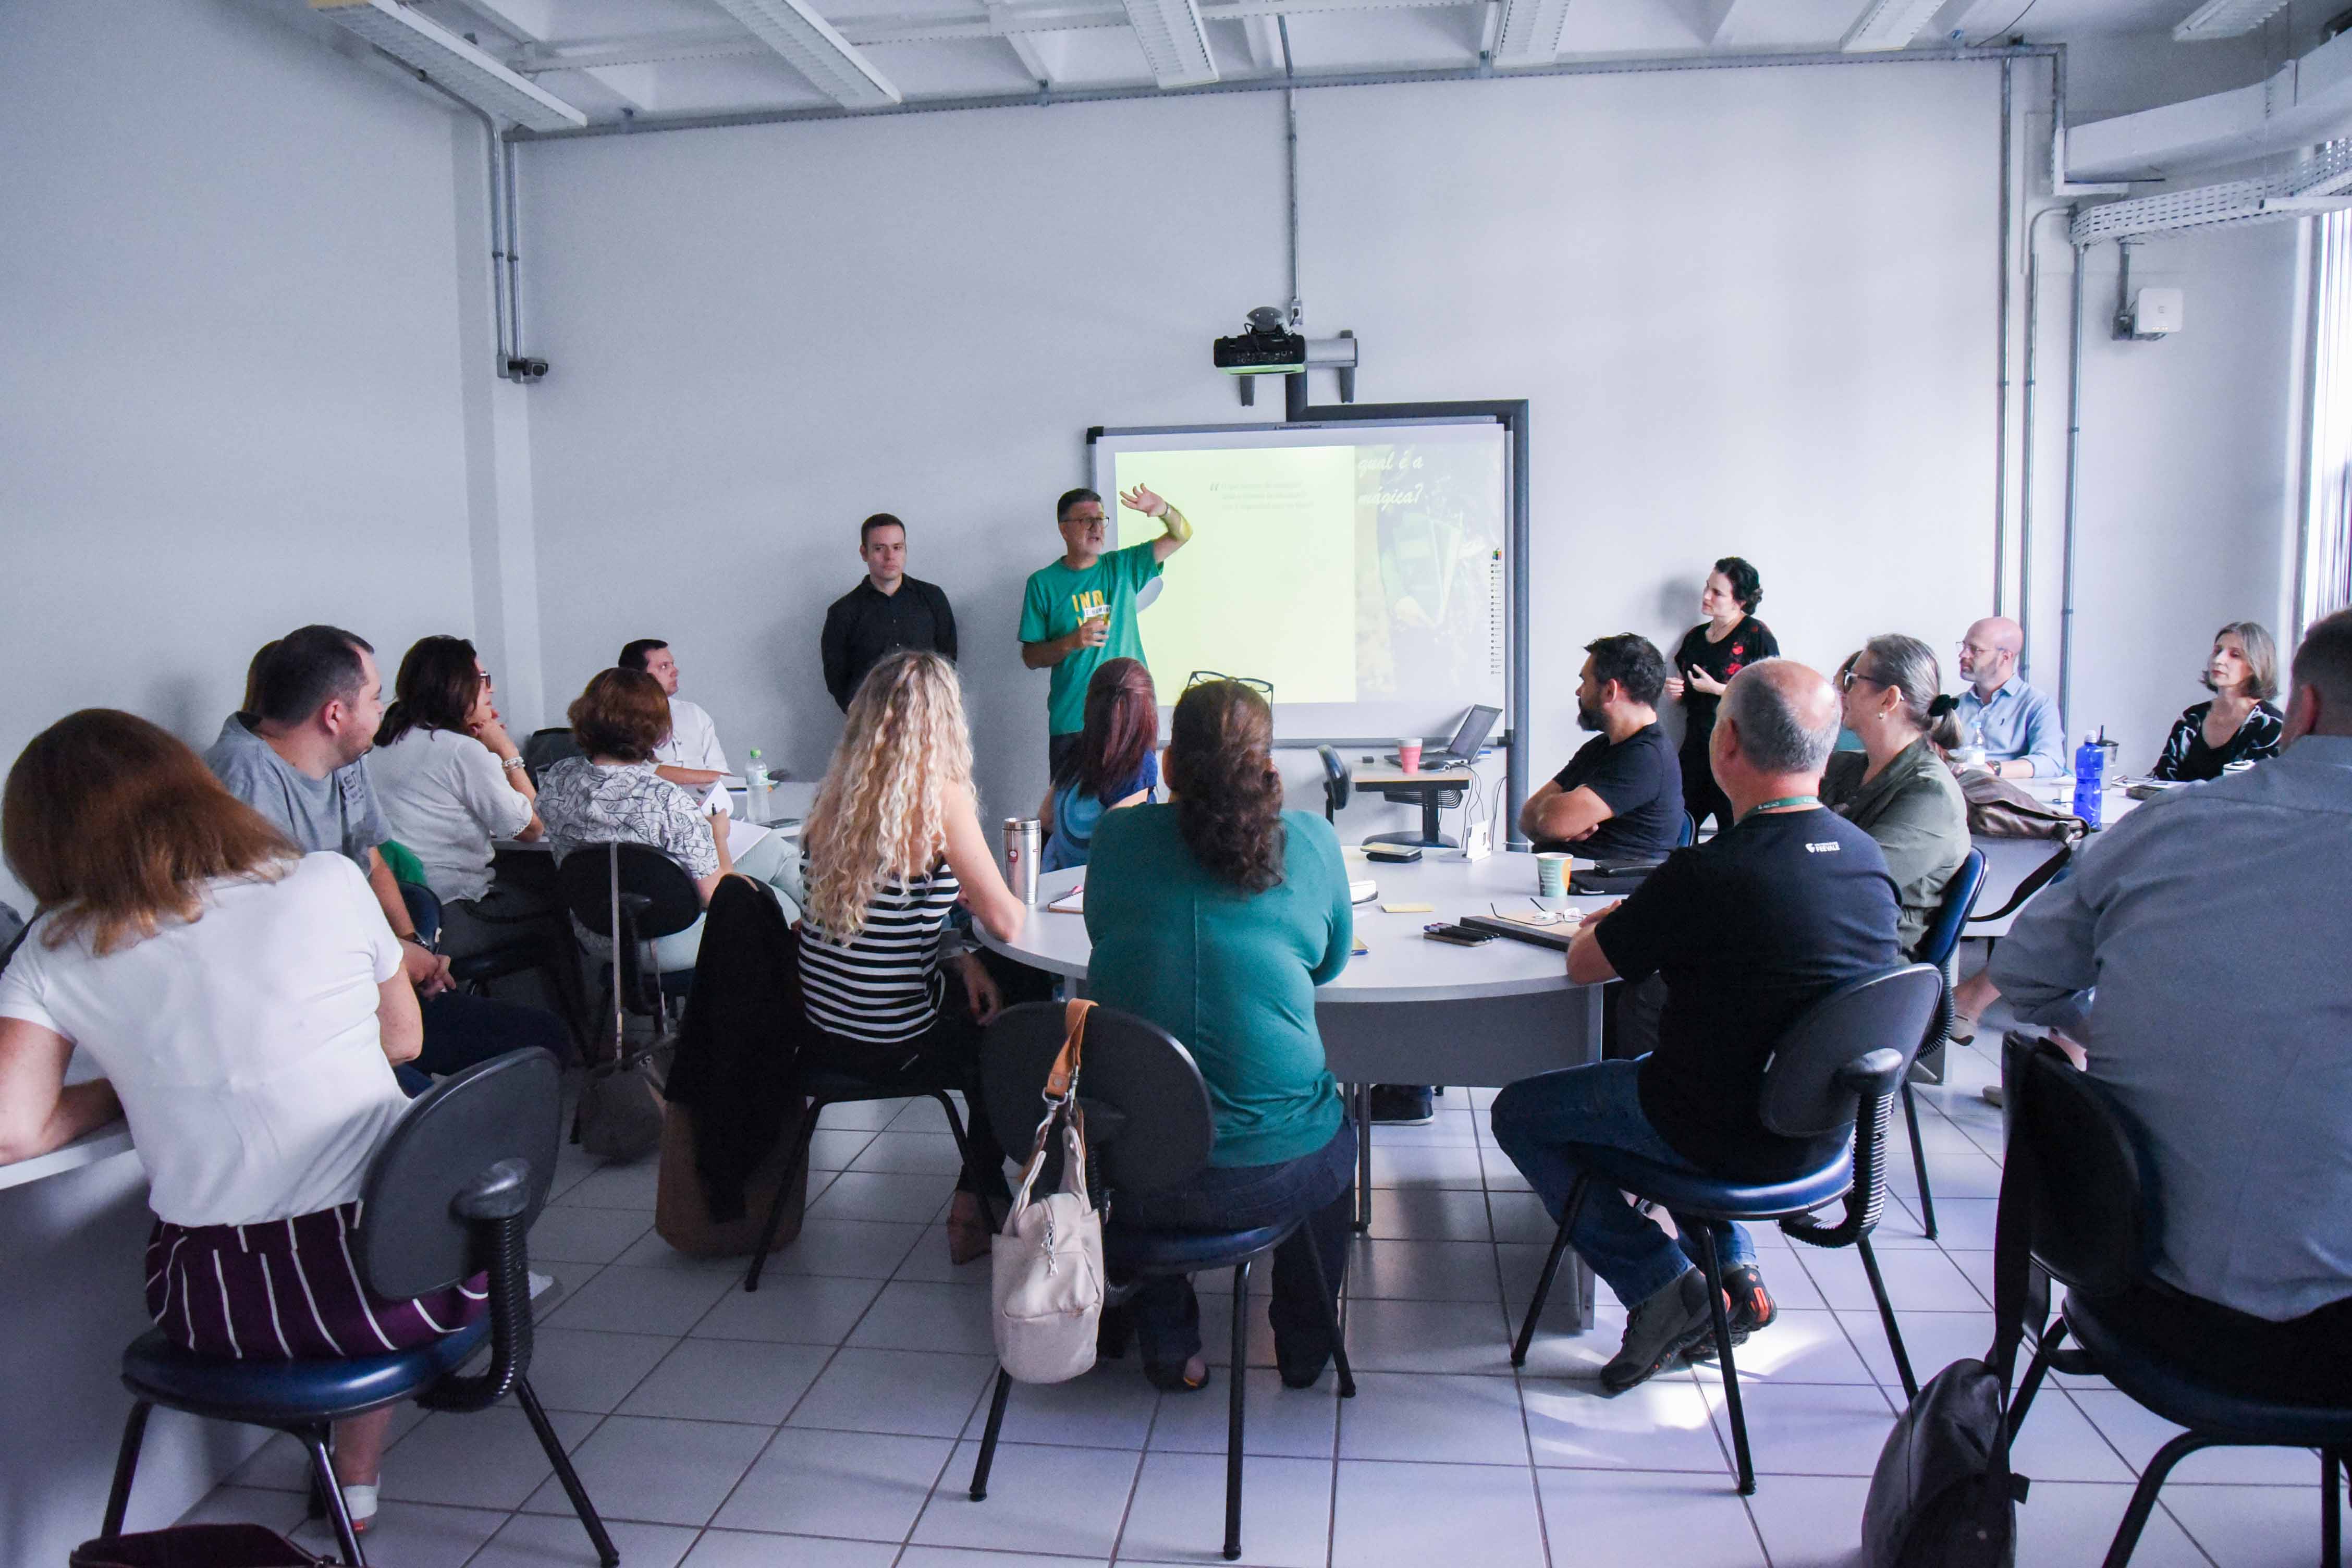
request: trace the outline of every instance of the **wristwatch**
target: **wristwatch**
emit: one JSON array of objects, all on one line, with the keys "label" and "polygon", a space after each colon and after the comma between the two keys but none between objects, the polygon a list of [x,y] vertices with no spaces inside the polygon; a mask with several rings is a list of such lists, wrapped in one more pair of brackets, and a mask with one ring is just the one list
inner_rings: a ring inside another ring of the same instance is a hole
[{"label": "wristwatch", "polygon": [[397,940],[416,945],[430,954],[438,955],[437,941],[425,939],[420,932],[412,931],[404,935],[400,935]]},{"label": "wristwatch", "polygon": [[502,769],[510,770],[520,770],[528,766],[525,761],[519,753],[517,755],[502,759],[500,763]]}]

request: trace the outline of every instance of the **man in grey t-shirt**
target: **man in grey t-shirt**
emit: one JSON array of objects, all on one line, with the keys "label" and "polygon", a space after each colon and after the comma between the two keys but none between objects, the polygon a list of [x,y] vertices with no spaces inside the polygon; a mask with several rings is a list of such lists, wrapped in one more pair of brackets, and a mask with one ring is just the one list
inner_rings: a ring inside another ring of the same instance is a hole
[{"label": "man in grey t-shirt", "polygon": [[[231,714],[205,760],[223,785],[281,830],[304,852],[341,852],[362,868],[402,948],[404,969],[424,1000],[425,1047],[413,1067],[423,1074],[446,1074],[513,1048],[538,1045],[562,1055],[567,1035],[559,1019],[541,1009],[457,994],[451,987],[448,962],[420,939],[403,894],[378,847],[391,837],[363,764],[383,713],[381,679],[369,645],[352,632],[314,625],[289,634],[257,662],[255,684],[259,712]],[[403,1068],[404,1085],[417,1092],[425,1083]]]},{"label": "man in grey t-shirt", "polygon": [[291,763],[253,728],[258,716],[235,713],[226,720],[217,740],[205,754],[206,764],[230,792],[255,807],[307,850],[336,849],[355,862],[365,873],[383,862],[376,847],[391,837],[372,787],[362,755],[356,754],[323,777],[316,777]]}]

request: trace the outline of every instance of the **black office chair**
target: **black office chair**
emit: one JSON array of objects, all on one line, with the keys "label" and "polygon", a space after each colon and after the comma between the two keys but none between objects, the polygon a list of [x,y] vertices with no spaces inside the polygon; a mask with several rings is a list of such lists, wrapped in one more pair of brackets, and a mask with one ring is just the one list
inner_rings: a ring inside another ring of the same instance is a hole
[{"label": "black office chair", "polygon": [[572,731],[564,726],[534,731],[520,748],[526,772],[536,788],[544,771],[559,761],[584,755]]},{"label": "black office chair", "polygon": [[[126,1425],[101,1532],[109,1540],[121,1533],[147,1420],[153,1406],[284,1431],[303,1444],[346,1563],[362,1568],[365,1562],[331,1468],[328,1440],[332,1422],[411,1398],[430,1409],[463,1413],[486,1409],[513,1393],[605,1568],[620,1558],[527,1377],[533,1344],[527,1261],[527,1232],[544,1205],[557,1159],[560,1111],[560,1068],[548,1052],[533,1049],[509,1053],[446,1079],[415,1101],[373,1155],[362,1187],[360,1225],[351,1237],[354,1264],[371,1291],[394,1300],[428,1294],[487,1271],[488,1310],[473,1323],[423,1347],[345,1361],[240,1362],[193,1355],[151,1330],[124,1352],[121,1378],[135,1400]],[[487,1343],[489,1353],[485,1370],[466,1375],[457,1370]]]},{"label": "black office chair", "polygon": [[[2352,1450],[2352,1408],[2283,1403],[2247,1394],[2215,1380],[2204,1366],[2171,1361],[2139,1337],[2128,1303],[2135,1291],[2158,1287],[2150,1273],[2162,1197],[2140,1157],[2141,1133],[2111,1094],[2048,1043],[2011,1035],[2004,1043],[2004,1096],[2011,1123],[2008,1157],[2012,1168],[2025,1160],[2024,1204],[2014,1204],[2006,1182],[1999,1225],[2027,1224],[2032,1260],[2066,1289],[2057,1322],[2043,1335],[2011,1408],[2012,1432],[2021,1427],[2040,1383],[2050,1367],[2077,1375],[2101,1375],[2143,1407],[2186,1430],[2167,1442],[2147,1463],[2105,1560],[2107,1568],[2127,1564],[2170,1469],[2191,1452],[2216,1446],[2318,1448],[2322,1461],[2322,1561],[2332,1568],[2340,1561],[2341,1467]],[[2080,1349],[2060,1348],[2070,1335]]]},{"label": "black office chair", "polygon": [[[941,1107],[957,1146],[962,1168],[972,1169],[972,1158],[966,1127],[947,1087],[910,1088],[902,1083],[884,1084],[834,1071],[803,1070],[800,1091],[808,1098],[795,1133],[795,1146],[782,1168],[787,1172],[799,1170],[824,1110],[831,1105],[929,1098]],[[795,1184],[789,1180],[777,1189],[744,1277],[745,1292],[756,1292],[787,1205],[795,1202]],[[787,1014],[781,1026],[787,1034],[806,1026],[801,1009],[797,938],[790,944],[783,994]],[[992,1200],[984,1189],[978,1194],[984,1217],[992,1231],[999,1223]]]},{"label": "black office chair", "polygon": [[[1886,1131],[1892,1102],[1935,1006],[1939,979],[1929,965],[1916,964],[1848,984],[1806,1009],[1780,1037],[1764,1079],[1759,1114],[1766,1129],[1786,1137],[1815,1137],[1845,1131],[1848,1146],[1819,1169],[1781,1183],[1748,1184],[1666,1167],[1615,1148],[1577,1146],[1572,1156],[1581,1167],[1512,1352],[1512,1364],[1522,1365],[1581,1205],[1596,1182],[1605,1195],[1614,1188],[1693,1218],[1749,1222],[1776,1219],[1790,1237],[1823,1248],[1854,1246],[1862,1258],[1906,1394],[1916,1396],[1917,1388],[1868,1238],[1884,1208]],[[1742,1496],[1756,1488],[1722,1290],[1708,1292]],[[1846,1215],[1835,1226],[1818,1226],[1809,1215],[1843,1196]],[[1721,1275],[1713,1230],[1700,1229],[1709,1280]]]},{"label": "black office chair", "polygon": [[1324,771],[1324,793],[1327,821],[1336,822],[1336,815],[1349,805],[1352,791],[1352,772],[1333,746],[1326,744],[1317,747]]},{"label": "black office chair", "polygon": [[[1215,1136],[1208,1091],[1190,1054],[1168,1032],[1132,1014],[1097,1005],[1088,1016],[1079,1087],[1089,1147],[1089,1191],[1116,1213],[1116,1196],[1164,1189],[1182,1182],[1206,1166]],[[1115,1281],[1230,1268],[1234,1270],[1225,1520],[1223,1555],[1229,1561],[1240,1557],[1250,1267],[1302,1227],[1305,1213],[1281,1225],[1226,1233],[1150,1233],[1111,1224],[1105,1228],[1105,1265]],[[1005,1129],[1034,1127],[1041,1114],[1043,1088],[1064,1040],[1066,1010],[1059,1003],[1033,1003],[1008,1009],[992,1025],[982,1048],[983,1086],[992,1123]],[[1001,1368],[969,1493],[974,1502],[983,1500],[1013,1381]],[[1328,1319],[1339,1396],[1351,1399],[1357,1391],[1336,1313]],[[1329,1276],[1308,1231],[1308,1252],[1320,1284]],[[1114,1283],[1110,1300],[1120,1300],[1123,1289]]]},{"label": "black office chair", "polygon": [[[1927,1034],[1918,1049],[1919,1058],[1946,1049],[1953,1014],[1956,954],[1964,927],[1986,881],[1987,867],[1983,853],[1972,847],[1947,886],[1935,920],[1922,938],[1915,959],[1937,970],[1941,987]],[[1937,1237],[1929,1177],[1925,1162],[1911,1075],[1906,1073],[1902,1087],[1902,1100],[1921,1205],[1924,1235],[1931,1240]]]},{"label": "black office chair", "polygon": [[690,928],[703,912],[700,892],[693,878],[675,861],[651,846],[628,843],[585,844],[565,857],[556,874],[563,906],[583,928],[610,941],[620,931],[606,974],[604,997],[613,1004],[617,1039],[622,1008],[656,1020],[658,1033],[668,1031],[667,1000],[691,980],[691,969],[659,973],[646,968],[654,941]]}]

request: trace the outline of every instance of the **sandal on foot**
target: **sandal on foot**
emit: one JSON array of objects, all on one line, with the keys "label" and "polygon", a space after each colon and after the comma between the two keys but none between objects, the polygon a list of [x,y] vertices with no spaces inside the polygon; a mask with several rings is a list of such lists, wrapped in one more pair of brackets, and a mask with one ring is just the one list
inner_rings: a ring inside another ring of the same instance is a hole
[{"label": "sandal on foot", "polygon": [[960,1191],[956,1194],[945,1224],[951,1264],[960,1267],[989,1255],[992,1249],[991,1230],[982,1215],[977,1194]]},{"label": "sandal on foot", "polygon": [[1197,1392],[1207,1387],[1211,1380],[1210,1371],[1204,1363],[1196,1380],[1188,1373],[1187,1363],[1160,1364],[1146,1363],[1143,1368],[1147,1379],[1157,1388],[1165,1393],[1180,1393]]}]

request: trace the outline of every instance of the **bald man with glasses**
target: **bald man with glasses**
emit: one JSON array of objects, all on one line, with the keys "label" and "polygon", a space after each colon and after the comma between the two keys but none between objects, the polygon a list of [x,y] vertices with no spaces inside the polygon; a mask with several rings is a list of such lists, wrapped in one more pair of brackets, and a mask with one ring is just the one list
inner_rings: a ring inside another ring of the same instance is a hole
[{"label": "bald man with glasses", "polygon": [[1997,776],[2013,779],[2057,776],[2068,773],[2063,726],[2055,702],[2045,693],[2027,684],[2017,673],[2025,637],[2021,625],[2006,616],[1992,616],[1976,621],[1958,646],[1959,672],[1971,685],[1959,696],[1958,715],[1966,748],[1981,748],[1986,764]]}]

